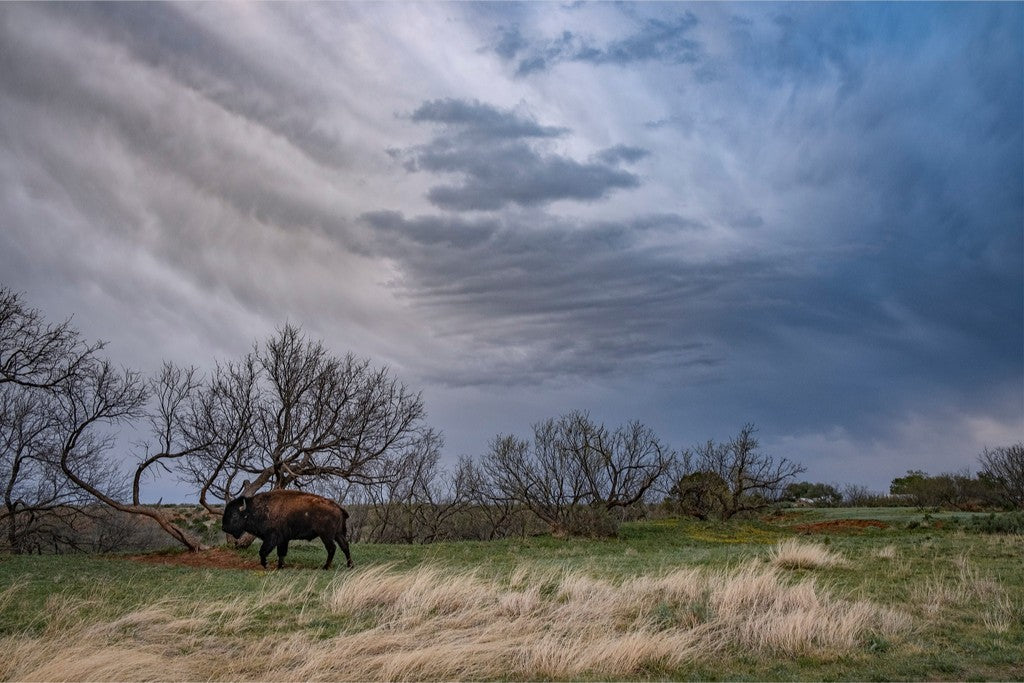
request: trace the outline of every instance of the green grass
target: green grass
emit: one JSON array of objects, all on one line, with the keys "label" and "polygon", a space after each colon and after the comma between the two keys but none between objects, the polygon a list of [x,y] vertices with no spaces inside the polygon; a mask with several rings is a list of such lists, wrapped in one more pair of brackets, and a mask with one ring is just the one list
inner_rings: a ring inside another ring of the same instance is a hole
[{"label": "green grass", "polygon": [[[908,615],[913,625],[905,634],[890,638],[868,638],[852,651],[830,656],[771,656],[735,651],[676,670],[645,671],[638,678],[736,680],[1024,680],[1024,536],[973,534],[950,528],[924,527],[925,513],[906,508],[797,510],[773,521],[740,521],[726,524],[671,520],[625,524],[619,539],[604,540],[534,538],[481,542],[442,543],[424,546],[353,544],[353,556],[358,568],[389,565],[400,571],[427,567],[476,572],[482,577],[505,578],[517,567],[573,571],[615,581],[685,567],[734,568],[751,561],[766,563],[776,542],[795,536],[823,545],[848,560],[840,567],[785,572],[792,582],[808,577],[849,600],[865,599]],[[208,603],[307,587],[310,595],[329,590],[330,583],[348,570],[319,571],[325,554],[320,543],[293,543],[288,558],[289,568],[281,572],[259,570],[255,547],[237,552],[253,566],[244,570],[201,569],[145,564],[121,556],[0,556],[0,638],[44,637],[64,623],[108,622],[161,601]],[[303,632],[326,638],[352,626],[304,597],[261,601],[242,627],[242,636],[260,637]],[[794,525],[837,519],[877,519],[891,524],[890,528],[797,536]],[[942,514],[929,520],[945,520],[965,513]]]},{"label": "green grass", "polygon": [[906,525],[912,522],[922,523],[926,518],[938,520],[949,520],[954,518],[965,520],[972,517],[988,515],[988,513],[953,511],[927,511],[912,507],[865,507],[863,508],[796,508],[786,511],[808,521],[815,521],[845,519],[865,519],[881,521],[892,524]]}]

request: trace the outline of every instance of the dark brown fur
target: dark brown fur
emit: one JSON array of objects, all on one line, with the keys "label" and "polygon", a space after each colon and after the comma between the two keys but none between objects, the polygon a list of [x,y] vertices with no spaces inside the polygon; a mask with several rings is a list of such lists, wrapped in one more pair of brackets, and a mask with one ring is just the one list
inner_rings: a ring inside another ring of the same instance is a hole
[{"label": "dark brown fur", "polygon": [[323,542],[327,551],[327,561],[323,569],[330,569],[335,551],[335,542],[340,546],[347,560],[347,567],[353,566],[347,538],[346,521],[349,515],[340,505],[323,497],[299,491],[278,489],[248,497],[242,497],[229,502],[224,511],[222,529],[237,538],[247,531],[263,541],[259,553],[262,567],[267,567],[267,557],[276,546],[278,558],[278,569],[283,567],[289,541],[294,539],[309,540],[319,537]]}]

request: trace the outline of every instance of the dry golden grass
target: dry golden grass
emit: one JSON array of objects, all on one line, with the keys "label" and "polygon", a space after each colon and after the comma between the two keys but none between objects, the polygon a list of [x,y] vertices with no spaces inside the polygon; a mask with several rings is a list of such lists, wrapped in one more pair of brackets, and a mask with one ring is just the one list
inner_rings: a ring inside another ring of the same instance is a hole
[{"label": "dry golden grass", "polygon": [[994,600],[989,606],[983,615],[982,620],[986,628],[990,631],[1001,633],[1009,631],[1022,611],[1020,607],[1012,601],[1009,597],[1005,595]]},{"label": "dry golden grass", "polygon": [[847,563],[842,556],[829,550],[823,544],[802,542],[796,539],[789,539],[778,544],[773,550],[770,560],[773,565],[789,569],[823,569],[843,566]]},{"label": "dry golden grass", "polygon": [[898,551],[895,545],[889,544],[874,551],[875,556],[881,559],[892,560],[896,560],[899,555]]},{"label": "dry golden grass", "polygon": [[24,586],[24,581],[20,582],[16,582],[2,590],[0,590],[0,609],[4,609],[11,600],[13,600],[19,591],[23,590]]},{"label": "dry golden grass", "polygon": [[[810,578],[794,582],[777,568],[752,563],[727,571],[680,570],[613,581],[597,579],[582,573],[521,568],[500,579],[433,568],[399,571],[389,567],[375,567],[339,576],[326,591],[314,591],[312,581],[290,581],[230,601],[198,603],[181,596],[108,620],[83,625],[55,614],[43,634],[1,638],[0,678],[20,680],[267,680],[354,680],[519,679],[597,677],[613,679],[671,670],[733,651],[838,657],[875,635],[891,638],[908,627],[908,618],[869,602],[842,599]],[[297,615],[297,627],[279,632],[246,630],[248,616],[271,605],[284,606]],[[57,599],[50,608],[64,613],[81,612]],[[338,627],[324,634],[325,619]]]},{"label": "dry golden grass", "polygon": [[912,601],[918,605],[925,614],[933,617],[945,609],[958,608],[974,603],[988,606],[983,618],[986,628],[1000,633],[1009,629],[1020,609],[1010,597],[1003,585],[992,576],[983,575],[965,556],[953,558],[952,568],[944,568],[924,579],[914,587],[911,593]]}]

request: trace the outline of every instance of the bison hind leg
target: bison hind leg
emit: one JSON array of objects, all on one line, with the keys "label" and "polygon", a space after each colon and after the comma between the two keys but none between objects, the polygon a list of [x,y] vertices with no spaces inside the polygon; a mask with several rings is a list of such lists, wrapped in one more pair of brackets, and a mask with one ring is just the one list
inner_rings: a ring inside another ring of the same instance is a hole
[{"label": "bison hind leg", "polygon": [[327,561],[323,568],[324,570],[330,569],[332,563],[336,548],[334,541],[328,535],[321,535],[320,537],[324,544],[327,551]]},{"label": "bison hind leg", "polygon": [[340,547],[347,560],[347,567],[351,568],[355,566],[352,560],[349,546],[344,532],[337,534],[335,539]]},{"label": "bison hind leg", "polygon": [[284,559],[287,554],[288,550],[288,541],[287,539],[277,544],[278,569],[282,569],[284,566]]}]

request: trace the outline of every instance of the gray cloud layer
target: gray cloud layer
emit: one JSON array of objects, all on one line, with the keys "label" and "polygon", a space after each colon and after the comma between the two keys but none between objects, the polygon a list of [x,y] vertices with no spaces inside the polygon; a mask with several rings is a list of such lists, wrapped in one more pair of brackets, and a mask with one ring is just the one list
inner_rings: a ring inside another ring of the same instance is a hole
[{"label": "gray cloud layer", "polygon": [[424,102],[411,116],[411,121],[443,124],[443,129],[429,143],[404,150],[406,170],[460,175],[461,183],[433,186],[428,193],[428,199],[437,207],[454,211],[497,210],[511,204],[522,206],[536,206],[563,199],[587,201],[601,199],[614,189],[633,188],[639,185],[639,177],[617,167],[620,160],[637,161],[645,155],[643,150],[623,146],[606,150],[593,161],[582,163],[562,155],[542,152],[527,140],[563,137],[569,133],[568,128],[539,125],[533,121],[479,102],[449,99]]},{"label": "gray cloud layer", "polygon": [[568,133],[569,129],[564,127],[542,126],[530,119],[518,115],[510,111],[503,111],[475,100],[470,101],[448,98],[425,102],[412,113],[411,120],[418,122],[428,122],[445,124],[458,128],[459,135],[478,140],[501,140],[525,138],[549,138],[560,137]]},{"label": "gray cloud layer", "polygon": [[286,319],[304,325],[339,350],[350,348],[392,364],[424,392],[456,452],[480,449],[488,437],[567,408],[588,408],[612,421],[647,419],[681,445],[758,420],[768,443],[810,463],[818,479],[870,470],[881,478],[911,467],[934,469],[967,465],[979,447],[1024,437],[1024,182],[1021,5],[581,5],[236,5],[170,4],[0,5],[0,279],[58,318],[74,313],[88,335],[108,339],[118,360],[153,370],[162,358],[204,363],[239,351]]},{"label": "gray cloud layer", "polygon": [[549,69],[563,62],[626,66],[639,62],[660,61],[676,64],[693,64],[701,59],[701,44],[689,36],[699,20],[689,10],[681,15],[665,19],[651,18],[645,20],[633,33],[601,45],[591,38],[566,30],[553,39],[532,39],[525,37],[517,26],[503,28],[493,51],[504,59],[516,62],[516,75],[521,76]]}]

